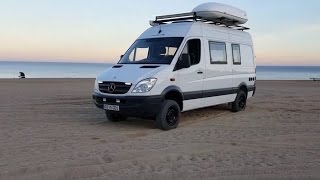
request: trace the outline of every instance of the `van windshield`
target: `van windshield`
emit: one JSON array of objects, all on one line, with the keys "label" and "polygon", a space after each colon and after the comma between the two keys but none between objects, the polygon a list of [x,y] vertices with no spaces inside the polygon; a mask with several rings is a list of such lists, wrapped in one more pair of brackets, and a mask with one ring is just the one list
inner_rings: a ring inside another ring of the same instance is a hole
[{"label": "van windshield", "polygon": [[156,38],[144,39],[140,39],[134,42],[134,43],[125,54],[119,62],[118,64],[171,64],[172,61],[183,39],[182,37],[171,37],[169,38]]}]

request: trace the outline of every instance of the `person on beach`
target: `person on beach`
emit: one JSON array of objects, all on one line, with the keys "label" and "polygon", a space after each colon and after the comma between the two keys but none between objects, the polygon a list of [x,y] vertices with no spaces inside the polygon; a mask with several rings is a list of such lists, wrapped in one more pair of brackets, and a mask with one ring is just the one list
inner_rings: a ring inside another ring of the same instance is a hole
[{"label": "person on beach", "polygon": [[19,78],[24,79],[25,77],[25,73],[23,72],[19,72],[20,74]]}]

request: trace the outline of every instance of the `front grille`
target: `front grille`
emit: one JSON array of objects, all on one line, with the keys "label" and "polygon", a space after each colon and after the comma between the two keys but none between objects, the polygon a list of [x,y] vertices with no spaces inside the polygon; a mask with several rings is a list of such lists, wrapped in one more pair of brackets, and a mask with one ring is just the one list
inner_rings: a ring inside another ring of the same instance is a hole
[{"label": "front grille", "polygon": [[110,94],[123,94],[127,93],[130,89],[132,85],[131,83],[117,82],[102,82],[104,83],[99,83],[99,88],[100,92]]}]

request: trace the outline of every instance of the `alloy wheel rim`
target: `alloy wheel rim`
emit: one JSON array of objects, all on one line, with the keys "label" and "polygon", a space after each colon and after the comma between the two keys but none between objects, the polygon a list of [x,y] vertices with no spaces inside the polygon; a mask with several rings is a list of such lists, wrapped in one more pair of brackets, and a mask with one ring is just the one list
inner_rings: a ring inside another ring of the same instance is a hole
[{"label": "alloy wheel rim", "polygon": [[177,121],[178,116],[178,112],[176,108],[172,107],[170,107],[167,112],[166,116],[166,120],[167,124],[171,127],[175,125]]},{"label": "alloy wheel rim", "polygon": [[246,97],[245,96],[241,96],[239,100],[239,106],[240,110],[244,110],[246,107]]}]

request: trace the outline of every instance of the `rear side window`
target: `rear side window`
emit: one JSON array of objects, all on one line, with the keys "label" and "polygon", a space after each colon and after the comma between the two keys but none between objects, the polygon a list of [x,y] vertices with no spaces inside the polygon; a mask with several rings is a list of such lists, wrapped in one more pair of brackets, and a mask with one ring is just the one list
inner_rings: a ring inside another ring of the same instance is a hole
[{"label": "rear side window", "polygon": [[210,54],[210,58],[211,64],[227,64],[227,59],[226,48],[226,44],[223,42],[209,42]]},{"label": "rear side window", "polygon": [[241,56],[240,45],[238,44],[232,44],[232,48],[233,62],[234,65],[241,65]]}]

